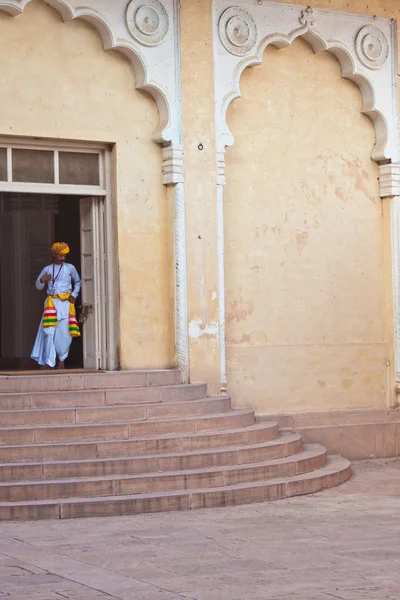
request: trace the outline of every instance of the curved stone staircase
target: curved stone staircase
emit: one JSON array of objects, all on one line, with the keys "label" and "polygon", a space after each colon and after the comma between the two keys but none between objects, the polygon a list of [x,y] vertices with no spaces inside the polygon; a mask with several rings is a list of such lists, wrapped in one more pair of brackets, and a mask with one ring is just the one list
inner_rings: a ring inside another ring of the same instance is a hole
[{"label": "curved stone staircase", "polygon": [[229,397],[207,397],[206,385],[180,385],[178,371],[164,371],[0,376],[0,519],[51,519],[135,514],[139,513],[231,505],[277,499],[314,492],[340,484],[351,476],[350,462],[340,457],[327,457],[325,448],[317,444],[303,445],[300,434],[290,431],[280,433],[276,421],[256,424],[253,410],[232,409]]}]

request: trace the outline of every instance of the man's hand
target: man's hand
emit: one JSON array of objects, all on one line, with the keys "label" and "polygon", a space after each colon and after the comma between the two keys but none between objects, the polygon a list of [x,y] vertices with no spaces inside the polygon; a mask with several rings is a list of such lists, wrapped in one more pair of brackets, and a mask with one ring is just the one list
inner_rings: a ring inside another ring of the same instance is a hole
[{"label": "man's hand", "polygon": [[75,304],[76,300],[76,298],[75,297],[71,295],[69,298],[69,302],[72,304]]},{"label": "man's hand", "polygon": [[47,282],[51,279],[51,275],[49,274],[45,274],[45,276],[44,274],[40,280],[41,283],[43,284]]}]

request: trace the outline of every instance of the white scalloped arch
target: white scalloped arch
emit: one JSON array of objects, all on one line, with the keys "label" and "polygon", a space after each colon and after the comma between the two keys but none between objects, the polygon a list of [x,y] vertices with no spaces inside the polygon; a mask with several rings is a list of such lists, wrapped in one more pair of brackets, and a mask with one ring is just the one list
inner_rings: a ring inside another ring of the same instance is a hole
[{"label": "white scalloped arch", "polygon": [[[153,141],[159,144],[171,143],[173,137],[170,116],[170,107],[164,92],[154,81],[150,82],[146,60],[138,51],[129,45],[116,39],[110,26],[102,16],[89,7],[73,9],[66,0],[42,0],[58,12],[65,23],[76,19],[81,19],[87,21],[97,30],[101,37],[104,50],[114,49],[125,55],[133,66],[136,78],[136,88],[150,94],[156,102],[159,114],[159,124],[153,135]],[[14,17],[22,13],[31,0],[0,0],[0,9]]]},{"label": "white scalloped arch", "polygon": [[317,32],[306,27],[301,27],[288,35],[274,34],[267,36],[259,43],[255,53],[239,63],[235,70],[233,79],[235,87],[225,96],[222,108],[222,116],[224,127],[221,140],[224,146],[232,146],[234,142],[234,137],[227,124],[227,111],[232,101],[241,97],[240,84],[240,78],[246,68],[262,64],[264,51],[269,44],[281,49],[289,46],[299,37],[305,40],[312,48],[314,52],[328,51],[336,57],[341,65],[342,77],[353,81],[359,87],[362,97],[362,105],[361,112],[369,117],[374,125],[376,133],[376,142],[372,152],[372,159],[378,163],[387,162],[388,158],[385,153],[388,142],[388,125],[386,119],[375,106],[375,96],[373,84],[367,77],[358,72],[350,51],[338,42],[326,42]]}]

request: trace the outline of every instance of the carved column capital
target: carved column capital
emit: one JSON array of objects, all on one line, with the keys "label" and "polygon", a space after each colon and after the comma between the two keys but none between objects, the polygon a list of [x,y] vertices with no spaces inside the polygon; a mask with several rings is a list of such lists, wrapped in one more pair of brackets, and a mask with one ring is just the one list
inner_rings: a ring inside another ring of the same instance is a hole
[{"label": "carved column capital", "polygon": [[379,169],[380,195],[382,198],[387,197],[400,196],[400,164],[396,164],[390,163],[391,164],[380,165]]},{"label": "carved column capital", "polygon": [[162,170],[163,176],[163,181],[164,185],[180,183],[184,182],[184,158],[183,149],[171,145],[166,147],[162,148],[163,156]]}]

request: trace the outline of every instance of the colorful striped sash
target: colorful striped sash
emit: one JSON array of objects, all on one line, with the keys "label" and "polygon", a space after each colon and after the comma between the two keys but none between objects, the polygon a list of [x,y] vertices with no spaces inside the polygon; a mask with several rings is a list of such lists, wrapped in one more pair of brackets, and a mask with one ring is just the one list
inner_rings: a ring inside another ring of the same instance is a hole
[{"label": "colorful striped sash", "polygon": [[[53,296],[48,296],[45,303],[45,307],[42,321],[42,325],[44,328],[53,327],[58,325],[57,313],[54,305],[53,298],[57,298],[63,301],[68,301],[72,293],[69,292],[64,294],[56,294]],[[72,337],[77,337],[81,336],[79,327],[76,316],[76,312],[75,305],[69,302],[69,332]]]}]

